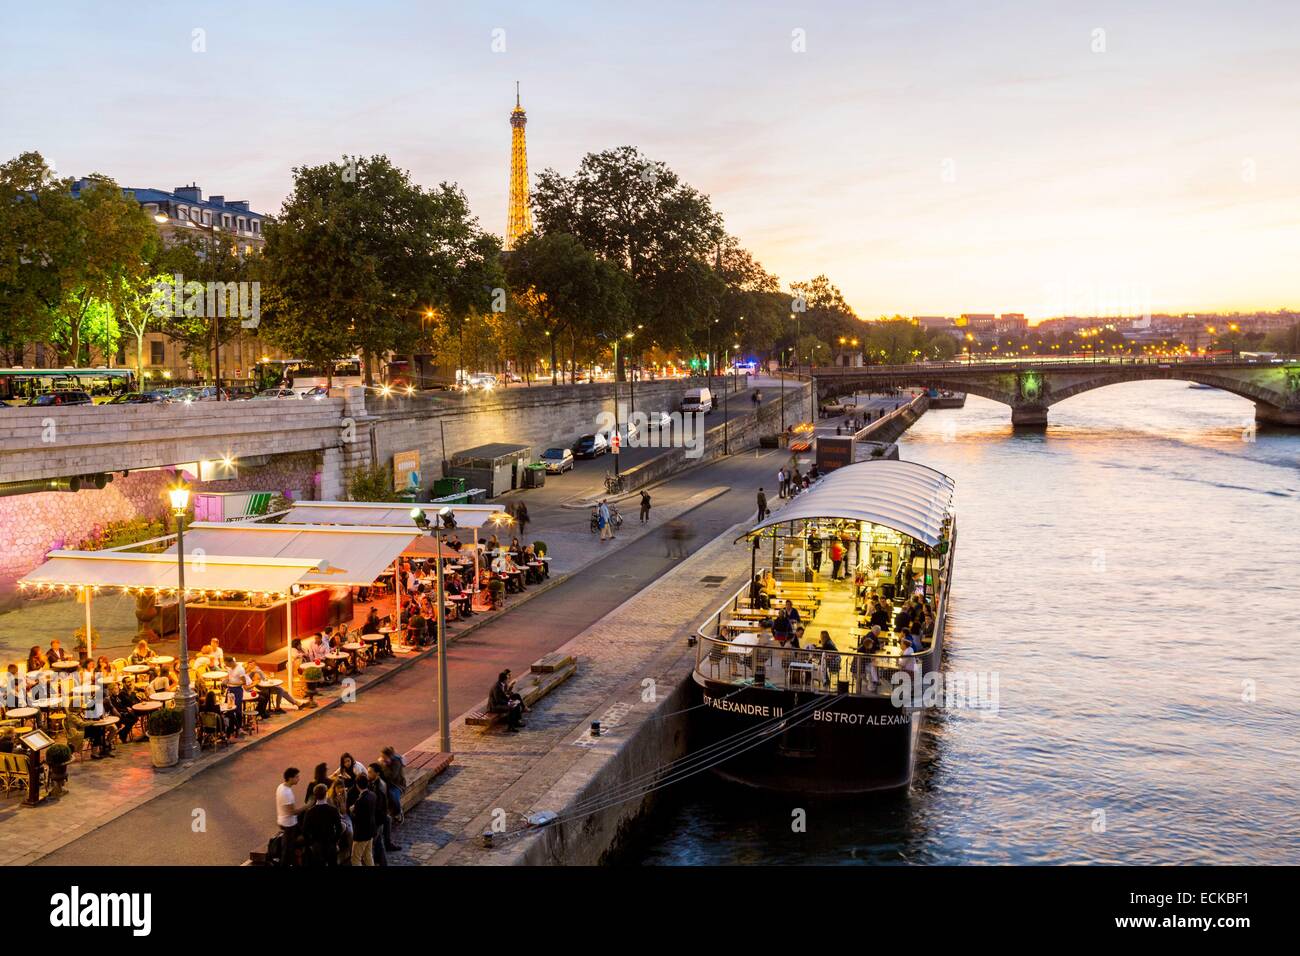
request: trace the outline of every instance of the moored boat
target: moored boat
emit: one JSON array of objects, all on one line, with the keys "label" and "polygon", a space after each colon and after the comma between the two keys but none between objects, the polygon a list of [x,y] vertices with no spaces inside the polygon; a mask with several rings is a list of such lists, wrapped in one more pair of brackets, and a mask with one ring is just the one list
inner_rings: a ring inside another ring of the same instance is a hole
[{"label": "moored boat", "polygon": [[[931,702],[920,691],[940,665],[956,534],[952,479],[912,461],[872,460],[840,468],[738,538],[751,546],[752,581],[717,610],[698,631],[693,677],[699,704],[694,749],[722,777],[755,787],[808,794],[848,794],[904,788],[912,781],[919,737]],[[805,632],[798,648],[783,640],[791,607]]]}]

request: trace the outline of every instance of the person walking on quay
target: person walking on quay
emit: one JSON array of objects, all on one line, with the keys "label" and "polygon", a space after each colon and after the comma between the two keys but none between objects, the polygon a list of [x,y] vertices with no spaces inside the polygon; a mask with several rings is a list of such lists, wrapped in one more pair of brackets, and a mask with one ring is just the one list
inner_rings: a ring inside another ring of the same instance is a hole
[{"label": "person walking on quay", "polygon": [[778,471],[777,477],[778,481],[778,492],[779,498],[784,499],[787,495],[787,477],[785,469],[781,467]]},{"label": "person walking on quay", "polygon": [[838,539],[833,539],[830,548],[830,556],[832,563],[832,580],[839,580],[841,576],[841,570],[845,554],[843,546]]},{"label": "person walking on quay", "polygon": [[643,525],[648,523],[651,509],[651,498],[646,490],[642,489],[640,493],[640,521]]},{"label": "person walking on quay", "polygon": [[610,507],[602,498],[601,505],[595,512],[595,522],[601,530],[601,545],[609,538],[614,537],[614,524],[610,519]]},{"label": "person walking on quay", "polygon": [[526,528],[530,520],[530,517],[525,502],[519,501],[515,506],[515,512],[514,516],[518,526],[519,534],[522,537],[526,532]]},{"label": "person walking on quay", "polygon": [[766,496],[762,487],[759,487],[757,494],[757,521],[763,521],[770,513]]}]

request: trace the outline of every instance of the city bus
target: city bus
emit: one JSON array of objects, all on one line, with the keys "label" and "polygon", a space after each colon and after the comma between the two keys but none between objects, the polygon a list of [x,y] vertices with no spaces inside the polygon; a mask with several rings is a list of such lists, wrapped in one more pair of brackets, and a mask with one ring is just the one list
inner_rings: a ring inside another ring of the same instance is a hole
[{"label": "city bus", "polygon": [[0,369],[0,402],[25,402],[32,397],[54,391],[67,390],[83,390],[97,401],[106,401],[118,395],[136,390],[136,378],[133,370],[125,368],[79,368],[70,366],[61,369],[12,367]]},{"label": "city bus", "polygon": [[327,374],[326,368],[301,359],[266,360],[257,363],[255,370],[255,381],[257,388],[261,389],[281,385],[292,388],[299,396],[314,388],[329,386],[336,390],[351,386],[362,386],[363,380],[361,360],[358,355],[333,361],[332,376]]}]

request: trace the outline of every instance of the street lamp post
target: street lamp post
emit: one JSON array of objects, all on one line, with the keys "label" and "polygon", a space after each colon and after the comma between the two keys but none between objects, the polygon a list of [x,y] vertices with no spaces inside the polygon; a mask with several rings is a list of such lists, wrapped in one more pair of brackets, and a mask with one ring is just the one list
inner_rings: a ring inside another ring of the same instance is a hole
[{"label": "street lamp post", "polygon": [[444,526],[446,518],[452,514],[452,508],[444,506],[438,513],[432,525],[423,510],[417,507],[411,511],[411,517],[419,528],[430,531],[435,541],[435,568],[437,611],[436,617],[438,676],[438,710],[439,746],[442,753],[451,754],[445,624],[445,600],[443,588],[440,529]]},{"label": "street lamp post", "polygon": [[190,490],[182,484],[169,490],[168,494],[177,524],[178,590],[178,618],[179,640],[178,662],[179,676],[179,694],[183,717],[182,733],[179,743],[179,756],[181,760],[191,758],[194,753],[196,696],[190,682],[188,659],[188,641],[186,615],[185,558],[183,532],[185,518],[190,496]]}]

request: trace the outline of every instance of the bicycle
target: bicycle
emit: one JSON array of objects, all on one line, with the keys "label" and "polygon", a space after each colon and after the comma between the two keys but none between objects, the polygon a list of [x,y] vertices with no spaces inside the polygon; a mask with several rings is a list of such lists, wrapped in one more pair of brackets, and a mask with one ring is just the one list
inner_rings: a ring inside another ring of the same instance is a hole
[{"label": "bicycle", "polygon": [[611,474],[607,473],[605,477],[605,488],[607,493],[612,494],[621,494],[625,489],[624,477],[620,474]]}]

